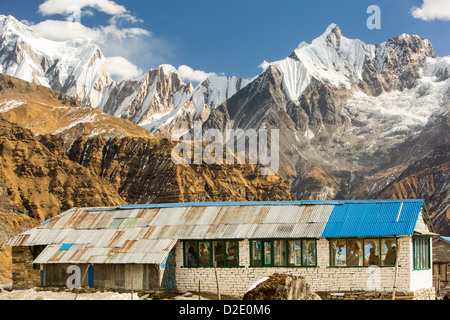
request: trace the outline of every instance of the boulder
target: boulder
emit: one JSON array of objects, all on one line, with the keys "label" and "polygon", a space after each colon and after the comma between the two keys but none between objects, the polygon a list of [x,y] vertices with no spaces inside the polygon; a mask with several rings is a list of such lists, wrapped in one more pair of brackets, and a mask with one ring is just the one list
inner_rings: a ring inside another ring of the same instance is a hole
[{"label": "boulder", "polygon": [[261,279],[251,286],[243,297],[243,300],[321,300],[320,296],[315,293],[311,290],[310,286],[305,278],[301,276],[296,276],[285,274],[276,274]]}]

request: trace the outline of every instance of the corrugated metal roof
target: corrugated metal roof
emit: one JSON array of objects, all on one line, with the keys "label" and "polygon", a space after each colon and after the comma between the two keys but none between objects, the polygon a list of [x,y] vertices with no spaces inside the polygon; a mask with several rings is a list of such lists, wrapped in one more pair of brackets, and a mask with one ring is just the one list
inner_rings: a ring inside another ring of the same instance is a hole
[{"label": "corrugated metal roof", "polygon": [[364,203],[346,203],[339,205],[335,205],[322,236],[323,237],[358,237],[381,236],[408,235],[412,235],[423,204],[423,200],[406,201],[402,200],[397,201]]},{"label": "corrugated metal roof", "polygon": [[439,236],[439,238],[449,243],[450,243],[450,237]]},{"label": "corrugated metal roof", "polygon": [[164,261],[170,251],[176,243],[176,240],[170,239],[158,240],[148,240],[130,241],[121,248],[106,248],[88,247],[84,245],[74,245],[66,250],[60,250],[60,245],[48,245],[34,261],[34,263],[42,264],[49,263],[116,263],[120,264],[125,263],[141,263],[158,264]]},{"label": "corrugated metal roof", "polygon": [[[79,208],[70,210],[33,229],[27,231],[7,241],[6,245],[17,246],[48,245],[37,259],[35,263],[70,263],[74,262],[111,263],[156,263],[163,260],[178,239],[229,239],[286,238],[354,237],[377,236],[412,235],[424,200],[376,200],[374,201],[320,201],[244,202],[224,202],[183,204],[142,205],[124,206],[113,208]],[[67,250],[57,250],[64,244],[75,244]]]}]

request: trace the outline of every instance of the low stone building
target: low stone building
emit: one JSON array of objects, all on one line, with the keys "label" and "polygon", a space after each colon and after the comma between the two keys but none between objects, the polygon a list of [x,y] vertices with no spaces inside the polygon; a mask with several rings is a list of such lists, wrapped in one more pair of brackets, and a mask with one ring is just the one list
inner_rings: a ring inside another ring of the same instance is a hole
[{"label": "low stone building", "polygon": [[433,240],[433,275],[436,280],[435,286],[437,291],[440,295],[450,294],[450,237],[439,236]]},{"label": "low stone building", "polygon": [[13,287],[67,285],[72,278],[73,266],[77,267],[81,285],[94,287],[127,290],[172,289],[180,291],[196,291],[200,283],[202,292],[216,292],[218,286],[222,294],[242,297],[254,282],[273,273],[281,273],[304,277],[314,291],[325,299],[373,299],[395,296],[399,299],[434,299],[434,293],[431,261],[433,228],[422,200],[375,200],[371,201],[311,201],[191,203],[132,205],[109,208],[75,208],[11,239],[5,244],[13,247]]}]

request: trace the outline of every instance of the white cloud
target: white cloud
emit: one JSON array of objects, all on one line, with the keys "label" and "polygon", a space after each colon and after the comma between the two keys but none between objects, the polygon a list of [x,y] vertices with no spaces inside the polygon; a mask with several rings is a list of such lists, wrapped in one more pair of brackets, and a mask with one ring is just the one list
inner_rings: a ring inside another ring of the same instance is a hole
[{"label": "white cloud", "polygon": [[95,9],[110,15],[118,15],[128,13],[125,7],[114,2],[110,0],[47,0],[39,6],[39,12],[44,15],[50,15],[57,14],[66,15],[74,13],[74,11],[80,10],[86,7]]},{"label": "white cloud", "polygon": [[109,72],[111,76],[119,81],[127,79],[134,79],[142,75],[142,70],[128,60],[124,58],[119,56],[111,57],[106,58],[107,67]]},{"label": "white cloud", "polygon": [[96,29],[88,28],[77,22],[72,22],[57,20],[47,20],[31,26],[33,30],[40,34],[43,37],[51,40],[58,41],[65,41],[74,39],[79,38],[89,38],[97,42],[101,42],[101,40],[105,34],[102,30],[98,28]]},{"label": "white cloud", "polygon": [[415,7],[411,8],[411,13],[413,17],[427,21],[436,20],[450,20],[450,0],[424,0],[422,6],[421,8]]},{"label": "white cloud", "polygon": [[101,44],[112,39],[121,40],[129,37],[150,36],[150,32],[141,28],[120,28],[114,25],[102,26],[91,28],[85,26],[77,22],[73,22],[57,20],[46,20],[40,23],[30,26],[43,37],[51,40],[62,41],[72,40],[78,38],[89,38],[95,41],[96,43]]},{"label": "white cloud", "polygon": [[217,75],[214,73],[209,73],[199,70],[195,70],[190,67],[185,65],[182,65],[178,67],[177,71],[181,78],[186,81],[197,82],[201,82],[211,75]]},{"label": "white cloud", "polygon": [[31,26],[32,24],[33,23],[25,19],[22,19],[20,22],[28,26]]},{"label": "white cloud", "polygon": [[258,67],[263,69],[264,70],[270,66],[270,63],[265,60],[259,65],[258,66]]}]

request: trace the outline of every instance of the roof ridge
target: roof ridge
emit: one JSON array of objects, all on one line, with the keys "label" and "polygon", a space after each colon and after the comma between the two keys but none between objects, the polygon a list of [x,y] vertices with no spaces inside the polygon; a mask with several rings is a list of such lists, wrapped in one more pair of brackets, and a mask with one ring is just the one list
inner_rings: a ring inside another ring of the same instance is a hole
[{"label": "roof ridge", "polygon": [[269,205],[339,205],[355,203],[382,203],[415,202],[424,202],[424,199],[376,199],[372,200],[366,199],[359,200],[356,199],[352,200],[304,200],[282,201],[233,201],[211,202],[193,202],[171,203],[160,203],[138,204],[120,205],[122,206],[103,208],[91,208],[87,211],[101,211],[118,210],[141,209],[181,207],[192,207],[215,206],[246,206]]}]

